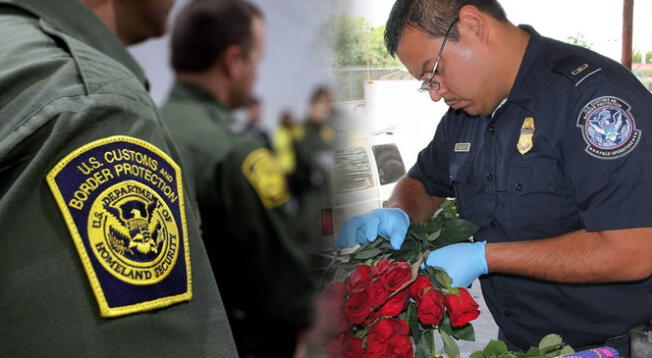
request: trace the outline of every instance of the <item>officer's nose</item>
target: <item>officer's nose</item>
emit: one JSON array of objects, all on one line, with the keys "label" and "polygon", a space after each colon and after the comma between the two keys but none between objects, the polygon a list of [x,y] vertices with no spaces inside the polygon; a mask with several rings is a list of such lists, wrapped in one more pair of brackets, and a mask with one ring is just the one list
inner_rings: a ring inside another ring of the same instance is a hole
[{"label": "officer's nose", "polygon": [[445,87],[445,86],[440,83],[438,87],[433,87],[429,92],[430,97],[432,101],[437,102],[441,100],[447,91]]}]

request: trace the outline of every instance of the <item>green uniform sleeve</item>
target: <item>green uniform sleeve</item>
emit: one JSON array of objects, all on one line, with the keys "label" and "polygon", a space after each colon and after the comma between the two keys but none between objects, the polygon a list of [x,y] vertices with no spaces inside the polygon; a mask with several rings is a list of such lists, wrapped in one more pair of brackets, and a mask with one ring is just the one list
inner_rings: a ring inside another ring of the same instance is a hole
[{"label": "green uniform sleeve", "polygon": [[[1,142],[0,223],[4,245],[0,255],[0,282],[4,283],[0,295],[0,326],[11,327],[0,336],[0,355],[13,357],[56,356],[140,356],[177,357],[182,354],[199,357],[218,356],[235,356],[231,334],[199,235],[192,211],[185,211],[191,273],[192,300],[173,304],[151,312],[127,314],[116,318],[102,318],[98,309],[98,298],[90,281],[89,269],[100,275],[101,268],[88,268],[71,234],[71,226],[81,231],[90,229],[94,225],[90,220],[87,227],[67,222],[46,181],[46,176],[65,157],[89,143],[116,135],[138,139],[175,158],[176,154],[153,108],[105,88],[101,93],[60,98],[39,110],[36,115],[28,118]],[[111,184],[119,184],[123,181],[113,172],[113,178],[95,177],[97,181],[112,180]],[[91,196],[94,184],[89,180],[86,192]],[[123,230],[129,235],[129,225],[123,225]],[[187,197],[184,206],[191,207]],[[135,297],[137,302],[145,297]],[[94,257],[89,250],[90,261]]]}]

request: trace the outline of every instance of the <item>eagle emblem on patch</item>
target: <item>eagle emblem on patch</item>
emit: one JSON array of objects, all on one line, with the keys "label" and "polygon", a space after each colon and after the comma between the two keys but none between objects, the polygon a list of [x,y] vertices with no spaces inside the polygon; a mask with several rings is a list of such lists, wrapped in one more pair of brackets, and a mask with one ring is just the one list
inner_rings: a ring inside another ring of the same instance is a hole
[{"label": "eagle emblem on patch", "polygon": [[616,159],[624,156],[630,153],[638,144],[642,135],[642,131],[636,128],[635,120],[631,112],[631,106],[621,99],[613,96],[604,96],[592,100],[583,107],[578,117],[577,126],[581,129],[584,140],[587,144],[585,151],[590,155],[599,159]]},{"label": "eagle emblem on patch", "polygon": [[192,295],[190,261],[180,168],[164,152],[147,142],[132,137],[116,136],[94,141],[72,152],[57,164],[47,176],[47,181],[63,215],[99,305],[101,316],[113,317],[160,308],[191,299]]}]

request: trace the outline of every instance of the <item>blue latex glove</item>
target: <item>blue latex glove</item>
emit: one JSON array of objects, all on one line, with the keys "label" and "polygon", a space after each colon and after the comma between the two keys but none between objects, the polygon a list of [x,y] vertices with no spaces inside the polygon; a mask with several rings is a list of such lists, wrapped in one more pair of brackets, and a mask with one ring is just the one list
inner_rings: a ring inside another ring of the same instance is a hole
[{"label": "blue latex glove", "polygon": [[481,275],[488,273],[488,269],[485,254],[485,249],[486,241],[481,242],[467,243],[459,243],[443,247],[430,253],[426,261],[427,266],[438,267],[446,271],[453,281],[452,283],[453,287],[468,287]]},{"label": "blue latex glove", "polygon": [[396,208],[384,208],[373,210],[366,214],[354,217],[345,223],[338,236],[336,244],[338,248],[355,246],[356,243],[364,244],[374,241],[378,235],[389,239],[392,246],[396,251],[400,248],[406,236],[409,224],[409,217],[402,209]]}]

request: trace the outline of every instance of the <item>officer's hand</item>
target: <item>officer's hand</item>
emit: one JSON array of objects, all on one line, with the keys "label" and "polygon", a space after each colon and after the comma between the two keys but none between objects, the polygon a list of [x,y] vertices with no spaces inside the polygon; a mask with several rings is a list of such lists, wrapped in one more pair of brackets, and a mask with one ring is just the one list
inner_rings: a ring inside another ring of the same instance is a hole
[{"label": "officer's hand", "polygon": [[366,214],[354,217],[345,223],[338,236],[337,241],[337,247],[352,247],[357,243],[364,244],[374,241],[379,235],[390,239],[390,243],[395,250],[398,250],[402,244],[406,236],[409,224],[409,217],[403,210],[396,208],[385,208],[383,209],[375,209]]},{"label": "officer's hand", "polygon": [[467,287],[471,285],[473,281],[481,275],[488,273],[488,269],[485,254],[485,248],[486,242],[465,243],[460,243],[447,246],[436,250],[430,253],[426,261],[427,266],[439,267],[446,271],[453,281],[452,283],[453,287]]}]

